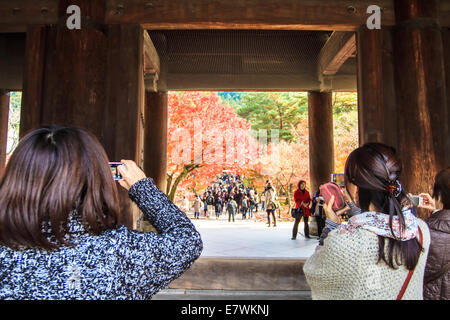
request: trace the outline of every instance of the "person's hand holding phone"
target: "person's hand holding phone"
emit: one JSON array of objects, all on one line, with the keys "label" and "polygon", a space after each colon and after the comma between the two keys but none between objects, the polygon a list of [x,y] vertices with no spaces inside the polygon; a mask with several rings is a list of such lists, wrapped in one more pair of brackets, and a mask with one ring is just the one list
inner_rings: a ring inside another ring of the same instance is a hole
[{"label": "person's hand holding phone", "polygon": [[433,211],[436,210],[436,204],[434,199],[427,193],[422,193],[418,195],[422,198],[422,204],[417,206],[419,208],[421,208]]},{"label": "person's hand holding phone", "polygon": [[336,199],[332,195],[328,203],[324,203],[323,205],[324,211],[325,209],[326,218],[331,221],[338,224],[341,224],[342,220],[340,216],[341,212],[342,214],[342,209],[341,211],[337,213],[333,211],[332,206],[333,208],[334,199]]},{"label": "person's hand holding phone", "polygon": [[344,199],[347,203],[352,202],[353,202],[351,198],[346,189],[347,188],[343,188],[342,192]]},{"label": "person's hand holding phone", "polygon": [[121,160],[121,163],[125,164],[123,165],[118,166],[118,170],[121,175],[122,175],[123,179],[118,181],[121,186],[127,190],[129,190],[133,184],[146,177],[145,173],[140,169],[134,161],[130,160]]}]

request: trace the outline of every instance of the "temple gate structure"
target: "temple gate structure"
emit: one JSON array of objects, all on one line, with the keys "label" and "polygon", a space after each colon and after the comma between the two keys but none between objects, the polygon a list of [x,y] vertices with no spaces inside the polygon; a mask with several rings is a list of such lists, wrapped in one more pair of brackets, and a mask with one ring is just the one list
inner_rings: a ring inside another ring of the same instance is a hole
[{"label": "temple gate structure", "polygon": [[[0,2],[0,168],[5,161],[9,98],[9,91],[23,91],[20,135],[45,124],[61,124],[86,128],[97,136],[105,148],[111,160],[132,159],[140,164],[161,189],[165,191],[167,150],[168,90],[249,91],[307,91],[309,100],[310,164],[310,185],[313,192],[321,182],[327,181],[334,169],[333,122],[331,95],[333,91],[358,91],[359,143],[382,142],[396,147],[403,162],[403,183],[411,193],[430,192],[435,174],[450,164],[450,1],[440,0],[235,0],[10,0]],[[139,214],[122,192],[121,197],[125,223],[134,228]],[[77,5],[81,10],[81,30],[67,28],[67,7]],[[367,7],[377,5],[381,10],[381,29],[369,29]]]}]

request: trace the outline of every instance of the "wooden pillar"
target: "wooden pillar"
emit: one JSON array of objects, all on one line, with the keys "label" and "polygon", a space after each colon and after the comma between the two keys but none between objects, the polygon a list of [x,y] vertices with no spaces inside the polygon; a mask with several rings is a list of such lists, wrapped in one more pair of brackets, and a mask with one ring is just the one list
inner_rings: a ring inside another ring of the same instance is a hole
[{"label": "wooden pillar", "polygon": [[448,122],[449,126],[448,130],[450,135],[450,29],[448,28],[443,28],[442,33],[444,52],[444,60],[445,72],[446,88],[447,106]]},{"label": "wooden pillar", "polygon": [[[102,119],[104,114],[105,98],[105,83],[107,38],[103,31],[93,23],[89,25],[82,25],[81,30],[69,30],[63,22],[61,25],[48,27],[34,26],[28,27],[24,77],[24,100],[22,111],[21,135],[30,130],[42,125],[53,124],[60,124],[85,128],[102,140],[104,135]],[[60,0],[59,5],[60,16],[63,21],[67,17],[66,12],[67,7],[72,4],[79,5],[81,9],[82,21],[94,21],[101,23],[103,18],[102,13],[105,9],[104,1],[75,0],[77,1]]]},{"label": "wooden pillar", "polygon": [[392,42],[391,29],[387,27],[377,30],[370,30],[364,25],[358,28],[357,33],[357,65],[358,69],[357,74],[358,91],[359,145],[369,142],[381,142],[397,148],[397,116],[396,107],[392,52]]},{"label": "wooden pillar", "polygon": [[19,136],[21,138],[28,132],[41,126],[41,113],[44,91],[44,71],[46,60],[47,35],[50,28],[41,26],[28,26],[26,36],[25,58],[24,63],[23,88],[21,111]]},{"label": "wooden pillar", "polygon": [[[60,0],[60,13],[62,21],[66,17],[65,10],[69,4],[80,5],[82,17],[82,30],[70,30],[63,24],[48,27],[32,26],[28,28],[24,75],[24,103],[22,109],[21,136],[28,131],[43,125],[56,124],[81,127],[93,133],[103,145],[111,162],[129,158],[142,167],[143,108],[144,100],[143,31],[140,25],[104,25],[105,1],[77,0]],[[134,229],[140,213],[129,199],[126,191],[118,187],[121,201],[122,223]]]},{"label": "wooden pillar", "polygon": [[413,193],[430,192],[434,181],[435,174],[450,163],[449,129],[444,71],[444,57],[441,30],[437,21],[438,13],[438,1],[434,0],[427,1],[415,0],[394,0],[397,25],[393,34],[397,106],[398,110],[398,151],[403,163],[402,181],[407,191]]},{"label": "wooden pillar", "polygon": [[0,176],[2,173],[6,162],[7,140],[8,127],[9,109],[10,99],[9,92],[4,90],[0,90]]},{"label": "wooden pillar", "polygon": [[[106,110],[103,116],[105,130],[104,145],[111,161],[119,161],[123,159],[134,160],[141,168],[143,164],[143,113],[145,92],[144,83],[144,66],[143,49],[144,31],[140,25],[133,25],[110,25],[107,29],[108,39],[106,85]],[[127,225],[138,228],[137,222],[141,214],[137,207],[129,200],[128,193],[120,187],[121,212],[127,212],[125,221]]]},{"label": "wooden pillar", "polygon": [[332,92],[308,92],[308,112],[309,134],[309,148],[310,170],[310,193],[313,194],[317,191],[319,185],[325,182],[329,182],[331,173],[334,171],[334,150],[333,127],[332,96]]},{"label": "wooden pillar", "polygon": [[167,166],[168,114],[168,96],[167,92],[146,92],[145,112],[144,157],[144,168],[147,175],[152,178],[157,186],[164,192],[166,192],[167,180]]}]

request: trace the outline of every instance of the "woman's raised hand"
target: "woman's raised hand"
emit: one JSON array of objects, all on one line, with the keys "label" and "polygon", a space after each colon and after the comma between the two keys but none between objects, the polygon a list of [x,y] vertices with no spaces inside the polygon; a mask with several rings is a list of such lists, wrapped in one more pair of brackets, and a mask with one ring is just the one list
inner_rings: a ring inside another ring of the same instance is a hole
[{"label": "woman's raised hand", "polygon": [[133,184],[146,177],[145,173],[140,169],[134,161],[130,160],[121,160],[121,163],[125,164],[123,165],[118,166],[118,170],[121,175],[122,175],[123,179],[124,180],[118,180],[119,184],[124,188],[127,190],[129,190]]},{"label": "woman's raised hand", "polygon": [[332,196],[331,197],[327,205],[325,202],[323,205],[327,219],[334,222],[338,224],[341,224],[342,220],[340,216],[335,212],[334,212],[332,208],[335,198],[336,197]]},{"label": "woman's raised hand", "polygon": [[433,211],[436,210],[436,204],[434,199],[427,193],[422,193],[418,195],[423,199],[423,201],[422,205],[418,205],[417,207]]}]

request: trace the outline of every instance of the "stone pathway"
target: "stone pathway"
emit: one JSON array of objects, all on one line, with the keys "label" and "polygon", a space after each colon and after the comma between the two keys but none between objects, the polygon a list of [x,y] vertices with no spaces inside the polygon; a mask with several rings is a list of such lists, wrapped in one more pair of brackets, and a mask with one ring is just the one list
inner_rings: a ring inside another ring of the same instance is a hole
[{"label": "stone pathway", "polygon": [[[312,255],[318,243],[317,238],[307,239],[300,234],[298,235],[296,240],[291,240],[293,222],[287,222],[277,221],[277,227],[268,227],[265,221],[260,219],[250,219],[242,220],[241,215],[237,215],[235,222],[228,222],[228,217],[222,214],[217,221],[215,216],[208,219],[203,218],[199,219],[192,219],[193,215],[188,214],[202,237],[204,245],[204,249],[202,253],[202,257],[226,257],[279,258],[307,258]],[[299,226],[299,230],[303,230],[303,221]]]}]

